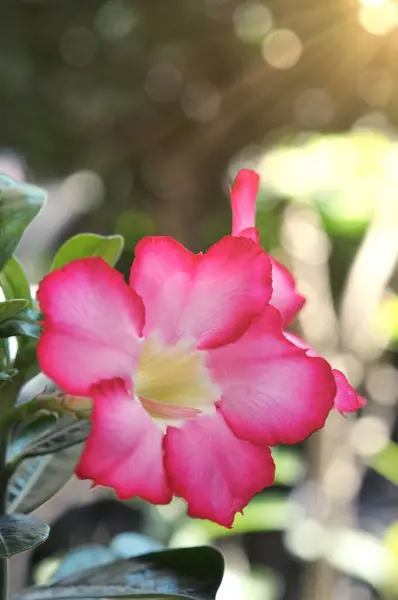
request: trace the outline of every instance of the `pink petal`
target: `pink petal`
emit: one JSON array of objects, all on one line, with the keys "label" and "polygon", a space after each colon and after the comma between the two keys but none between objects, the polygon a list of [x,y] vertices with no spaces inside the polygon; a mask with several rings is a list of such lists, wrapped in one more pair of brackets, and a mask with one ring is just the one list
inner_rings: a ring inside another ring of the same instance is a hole
[{"label": "pink petal", "polygon": [[124,500],[137,496],[149,502],[157,504],[168,504],[171,500],[172,494],[167,483],[163,460],[163,433],[133,395],[127,393],[123,382],[120,378],[94,386],[89,392],[93,398],[92,429],[76,469],[77,476],[82,479],[92,479],[95,485],[101,485],[113,488],[120,499]]},{"label": "pink petal", "polygon": [[[345,375],[340,370],[333,369],[332,374],[333,372],[336,386],[336,393],[334,401],[334,408],[343,413],[354,412],[362,408],[366,405],[366,399],[359,395],[349,383]],[[305,349],[308,356],[315,357],[320,356],[314,349],[310,347],[299,337],[289,332],[284,332],[285,337],[299,348]]]},{"label": "pink petal", "polygon": [[322,358],[310,358],[305,351],[288,342],[281,331],[281,317],[273,307],[268,306],[260,317],[254,319],[248,330],[237,340],[227,346],[208,351],[208,365],[213,381],[222,388],[222,396],[219,405],[228,424],[238,437],[263,445],[289,444],[300,442],[323,426],[332,407],[336,389],[333,375],[330,366]]},{"label": "pink petal", "polygon": [[164,445],[165,451],[165,466],[173,492],[188,502],[188,514],[193,517],[208,519],[226,527],[231,527],[236,513],[244,509],[254,494],[273,484],[275,468],[269,448],[262,448],[236,438],[226,424],[219,412],[216,415],[187,420],[181,428],[169,427],[167,431]]},{"label": "pink petal", "polygon": [[[230,191],[231,203],[233,217],[232,234],[236,236],[243,236],[254,240],[255,242],[260,243],[259,231],[255,227],[256,199],[259,188],[259,175],[253,171],[245,169],[239,172]],[[305,302],[305,298],[296,291],[295,280],[287,268],[274,259],[271,259],[272,265],[273,292],[270,304],[277,308],[281,314],[285,326],[289,324],[301,309]]]},{"label": "pink petal", "polygon": [[247,169],[242,169],[238,174],[230,190],[231,205],[233,217],[232,232],[233,235],[242,235],[242,231],[250,228],[254,228],[255,222],[256,204],[256,200],[259,189],[260,176],[255,172]]},{"label": "pink petal", "polygon": [[144,316],[142,301],[127,285],[121,275],[100,258],[90,258],[72,262],[61,269],[51,273],[44,278],[39,287],[38,298],[44,317],[44,331],[38,343],[38,356],[41,370],[69,394],[85,395],[92,384],[102,379],[117,377],[130,381],[137,363],[139,352],[139,336],[143,328]]},{"label": "pink petal", "polygon": [[136,255],[131,274],[131,285],[143,299],[146,315],[145,336],[154,331],[161,332],[164,342],[173,343],[182,338],[192,337],[202,349],[228,343],[243,333],[254,316],[260,313],[269,300],[272,292],[271,281],[271,267],[269,259],[263,250],[251,240],[243,237],[226,236],[214,245],[203,255],[194,255],[172,239],[160,237],[146,238],[137,244]]},{"label": "pink petal", "polygon": [[361,397],[349,383],[346,377],[341,371],[334,369],[333,372],[337,388],[337,393],[334,402],[334,406],[339,412],[344,413],[354,412],[364,407],[366,404],[365,398]]},{"label": "pink petal", "polygon": [[171,237],[146,237],[140,240],[135,249],[135,259],[132,266],[130,278],[130,285],[142,297],[145,308],[145,324],[144,333],[146,337],[155,330],[161,330],[165,342],[176,341],[180,317],[185,307],[186,301],[191,288],[195,273],[196,266],[201,257],[192,253]]},{"label": "pink petal", "polygon": [[253,240],[254,241],[259,244],[260,244],[260,237],[258,229],[254,227],[252,227],[243,230],[239,232],[239,236],[246,237]]},{"label": "pink petal", "polygon": [[276,308],[281,314],[284,326],[287,326],[295,317],[305,303],[305,297],[297,292],[294,278],[287,268],[274,259],[271,259],[272,266],[273,293],[271,299],[270,304]]}]

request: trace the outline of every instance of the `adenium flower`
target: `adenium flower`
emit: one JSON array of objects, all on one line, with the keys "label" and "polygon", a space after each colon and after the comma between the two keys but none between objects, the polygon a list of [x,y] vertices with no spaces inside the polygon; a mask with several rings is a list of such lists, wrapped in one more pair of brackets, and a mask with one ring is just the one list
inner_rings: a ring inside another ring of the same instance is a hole
[{"label": "adenium flower", "polygon": [[304,304],[304,298],[296,291],[294,280],[286,268],[268,256],[261,247],[255,224],[255,206],[259,176],[248,170],[240,172],[231,191],[233,219],[232,235],[222,238],[205,253],[194,254],[170,237],[145,237],[137,245],[128,286],[121,275],[100,258],[79,259],[46,276],[39,286],[38,298],[44,317],[43,332],[37,349],[41,370],[69,395],[92,398],[92,428],[76,470],[77,476],[114,489],[121,500],[136,496],[155,504],[168,504],[175,494],[187,502],[189,515],[209,519],[230,528],[236,513],[244,508],[255,494],[273,483],[275,467],[269,446],[301,442],[322,426],[338,398],[342,396],[345,411],[355,410],[361,405],[354,390],[325,361],[299,341],[287,339],[284,330]]}]

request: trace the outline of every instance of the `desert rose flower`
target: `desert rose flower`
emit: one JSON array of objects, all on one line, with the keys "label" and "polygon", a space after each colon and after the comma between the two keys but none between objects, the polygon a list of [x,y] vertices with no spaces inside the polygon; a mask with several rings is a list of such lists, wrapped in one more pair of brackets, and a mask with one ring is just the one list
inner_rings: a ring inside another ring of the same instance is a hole
[{"label": "desert rose flower", "polygon": [[262,250],[254,224],[258,177],[250,171],[242,171],[232,189],[233,235],[222,238],[203,254],[194,254],[170,237],[146,237],[138,243],[128,285],[120,274],[99,258],[80,259],[46,276],[39,287],[38,298],[44,317],[43,332],[37,349],[41,370],[69,395],[92,397],[92,428],[76,471],[79,477],[113,488],[122,500],[136,496],[156,504],[169,504],[174,494],[187,501],[189,515],[212,520],[228,528],[254,495],[274,482],[274,467],[270,445],[299,443],[323,425],[336,400],[336,377],[326,361],[286,338],[284,328],[303,305],[304,299],[296,290],[292,275]]}]

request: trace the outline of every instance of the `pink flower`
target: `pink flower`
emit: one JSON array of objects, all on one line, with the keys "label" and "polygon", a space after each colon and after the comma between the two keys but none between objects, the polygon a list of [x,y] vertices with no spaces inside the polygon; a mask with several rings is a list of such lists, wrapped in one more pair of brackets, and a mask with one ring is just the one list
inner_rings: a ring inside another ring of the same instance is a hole
[{"label": "pink flower", "polygon": [[297,293],[291,274],[262,250],[254,224],[258,176],[243,170],[232,187],[233,235],[224,237],[204,254],[194,254],[169,237],[146,237],[138,243],[128,286],[121,275],[97,257],[76,261],[44,277],[37,294],[44,317],[44,329],[37,350],[42,370],[68,394],[93,398],[92,429],[77,468],[77,476],[113,488],[121,499],[137,496],[155,504],[168,504],[175,494],[188,503],[188,514],[231,527],[236,513],[243,510],[253,495],[274,482],[274,465],[269,445],[298,443],[323,426],[336,398],[336,378],[327,362],[287,339],[282,329],[303,305],[304,299]]}]

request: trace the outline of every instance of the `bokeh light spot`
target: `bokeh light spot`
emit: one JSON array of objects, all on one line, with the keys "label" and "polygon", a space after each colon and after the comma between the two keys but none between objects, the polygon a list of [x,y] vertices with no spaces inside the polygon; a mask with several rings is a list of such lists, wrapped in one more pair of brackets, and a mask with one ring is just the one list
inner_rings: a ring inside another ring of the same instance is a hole
[{"label": "bokeh light spot", "polygon": [[59,51],[64,61],[68,64],[78,67],[84,67],[89,65],[93,60],[96,54],[98,46],[97,38],[93,32],[83,27],[76,27],[68,30],[62,35],[59,44]]},{"label": "bokeh light spot", "polygon": [[360,73],[358,79],[358,92],[367,103],[369,105],[373,107],[380,107],[385,105],[389,100],[392,94],[394,86],[394,80],[390,72],[385,69],[374,68],[370,68]]},{"label": "bokeh light spot", "polygon": [[366,385],[367,391],[375,401],[384,406],[393,406],[397,403],[398,397],[398,371],[390,365],[385,364],[383,365],[375,365],[370,371],[366,380]]},{"label": "bokeh light spot", "polygon": [[252,2],[248,1],[238,6],[235,11],[233,17],[235,33],[241,39],[246,42],[252,42],[261,41],[268,34],[272,27],[273,23],[273,16],[270,10],[264,5],[257,2]]},{"label": "bokeh light spot", "polygon": [[298,97],[295,104],[295,115],[298,122],[305,127],[312,127],[317,128],[326,125],[330,120],[334,113],[334,105],[330,95],[325,89],[309,89],[301,93]]},{"label": "bokeh light spot", "polygon": [[96,29],[102,37],[111,41],[114,41],[124,37],[131,33],[136,24],[137,20],[136,16],[131,6],[129,6],[121,0],[108,0],[98,11],[95,22]]},{"label": "bokeh light spot", "polygon": [[398,24],[398,10],[396,5],[389,1],[385,1],[381,3],[366,5],[365,4],[360,7],[359,18],[360,23],[365,30],[374,35],[382,36],[391,32]]},{"label": "bokeh light spot", "polygon": [[387,424],[385,423],[379,418],[375,416],[366,416],[368,417],[363,417],[356,422],[352,430],[351,443],[353,448],[359,455],[366,456],[371,456],[378,453],[386,447],[389,441],[389,432]]},{"label": "bokeh light spot", "polygon": [[293,554],[305,560],[317,560],[322,556],[326,548],[327,540],[327,533],[321,523],[309,518],[302,518],[287,532],[286,539],[286,546]]},{"label": "bokeh light spot", "polygon": [[218,114],[220,110],[222,102],[222,96],[219,90],[209,82],[202,82],[198,83],[193,83],[188,85],[183,95],[181,102],[182,109],[188,118],[201,122],[208,122],[213,120]]},{"label": "bokeh light spot", "polygon": [[299,60],[303,51],[303,45],[296,33],[288,29],[279,29],[273,31],[264,41],[262,52],[264,58],[269,65],[278,69],[291,69]]},{"label": "bokeh light spot", "polygon": [[144,85],[144,88],[148,95],[156,102],[171,102],[176,100],[179,96],[181,92],[183,79],[181,72],[171,63],[163,62],[153,65],[148,71]]}]

